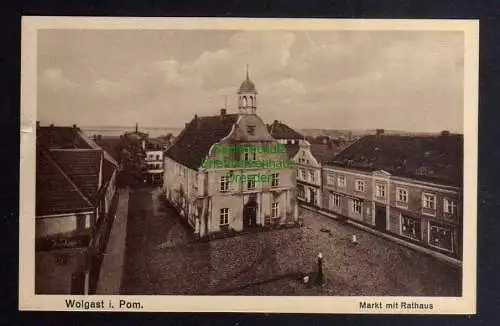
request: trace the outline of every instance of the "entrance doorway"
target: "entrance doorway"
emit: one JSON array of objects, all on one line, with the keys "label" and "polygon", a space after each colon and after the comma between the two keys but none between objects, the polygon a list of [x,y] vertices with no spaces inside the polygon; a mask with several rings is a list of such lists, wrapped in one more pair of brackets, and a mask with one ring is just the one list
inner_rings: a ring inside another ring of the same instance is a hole
[{"label": "entrance doorway", "polygon": [[310,204],[314,206],[316,206],[316,191],[313,189],[311,189],[310,192]]},{"label": "entrance doorway", "polygon": [[384,206],[376,205],[375,208],[375,226],[377,230],[382,231],[386,231],[386,207]]},{"label": "entrance doorway", "polygon": [[256,223],[256,218],[258,205],[256,201],[252,200],[251,200],[244,206],[243,215],[243,225],[244,229],[252,228],[257,226]]}]

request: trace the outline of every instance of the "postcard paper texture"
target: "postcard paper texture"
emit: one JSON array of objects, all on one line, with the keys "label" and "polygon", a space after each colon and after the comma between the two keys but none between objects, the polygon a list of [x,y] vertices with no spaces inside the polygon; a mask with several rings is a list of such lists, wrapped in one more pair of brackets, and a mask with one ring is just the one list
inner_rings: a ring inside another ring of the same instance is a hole
[{"label": "postcard paper texture", "polygon": [[389,20],[23,17],[21,122],[19,310],[39,310],[318,313],[439,314],[470,314],[476,311],[476,252],[478,21],[440,20]]}]

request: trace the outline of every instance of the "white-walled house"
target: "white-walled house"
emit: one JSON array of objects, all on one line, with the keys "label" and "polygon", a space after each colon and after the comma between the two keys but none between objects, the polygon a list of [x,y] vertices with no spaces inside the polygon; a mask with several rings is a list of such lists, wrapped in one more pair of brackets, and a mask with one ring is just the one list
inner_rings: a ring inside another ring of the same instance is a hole
[{"label": "white-walled house", "polygon": [[147,143],[145,146],[146,157],[145,158],[147,166],[147,179],[149,183],[156,184],[160,184],[163,180],[164,167],[163,150],[159,145]]},{"label": "white-walled house", "polygon": [[[256,113],[257,105],[257,93],[254,83],[247,77],[238,90],[238,114],[227,114],[226,109],[222,109],[219,115],[203,117],[195,116],[179,135],[165,154],[164,172],[164,187],[167,198],[178,210],[180,214],[193,228],[195,235],[202,237],[217,233],[236,232],[251,228],[276,225],[295,224],[298,219],[298,208],[296,198],[296,183],[295,168],[291,166],[276,167],[274,162],[288,162],[288,156],[283,145],[278,149],[279,144],[269,133],[266,125]],[[241,148],[252,145],[255,151],[240,152],[219,150],[225,148]],[[217,164],[216,162],[248,162],[240,164],[247,166]],[[270,148],[276,148],[273,153]]]}]

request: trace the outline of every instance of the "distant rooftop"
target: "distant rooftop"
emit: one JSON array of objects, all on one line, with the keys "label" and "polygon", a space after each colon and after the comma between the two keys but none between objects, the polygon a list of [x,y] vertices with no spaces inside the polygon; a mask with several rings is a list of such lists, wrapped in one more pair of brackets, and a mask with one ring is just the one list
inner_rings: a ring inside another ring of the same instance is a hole
[{"label": "distant rooftop", "polygon": [[461,186],[463,181],[463,136],[456,134],[447,134],[436,136],[401,136],[380,134],[364,136],[333,158],[327,165],[345,167],[357,170],[371,171],[384,170],[394,175],[419,180],[454,186]]}]

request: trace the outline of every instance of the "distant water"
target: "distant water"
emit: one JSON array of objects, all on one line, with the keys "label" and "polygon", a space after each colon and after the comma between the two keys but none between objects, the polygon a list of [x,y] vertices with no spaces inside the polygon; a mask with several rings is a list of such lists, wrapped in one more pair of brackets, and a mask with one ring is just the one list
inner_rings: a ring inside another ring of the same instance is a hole
[{"label": "distant water", "polygon": [[[98,135],[110,137],[117,137],[127,132],[131,132],[135,131],[135,126],[80,126],[80,129],[90,136]],[[182,128],[168,127],[139,127],[139,131],[149,134],[150,137],[157,137],[171,133],[175,136],[179,134]]]}]

